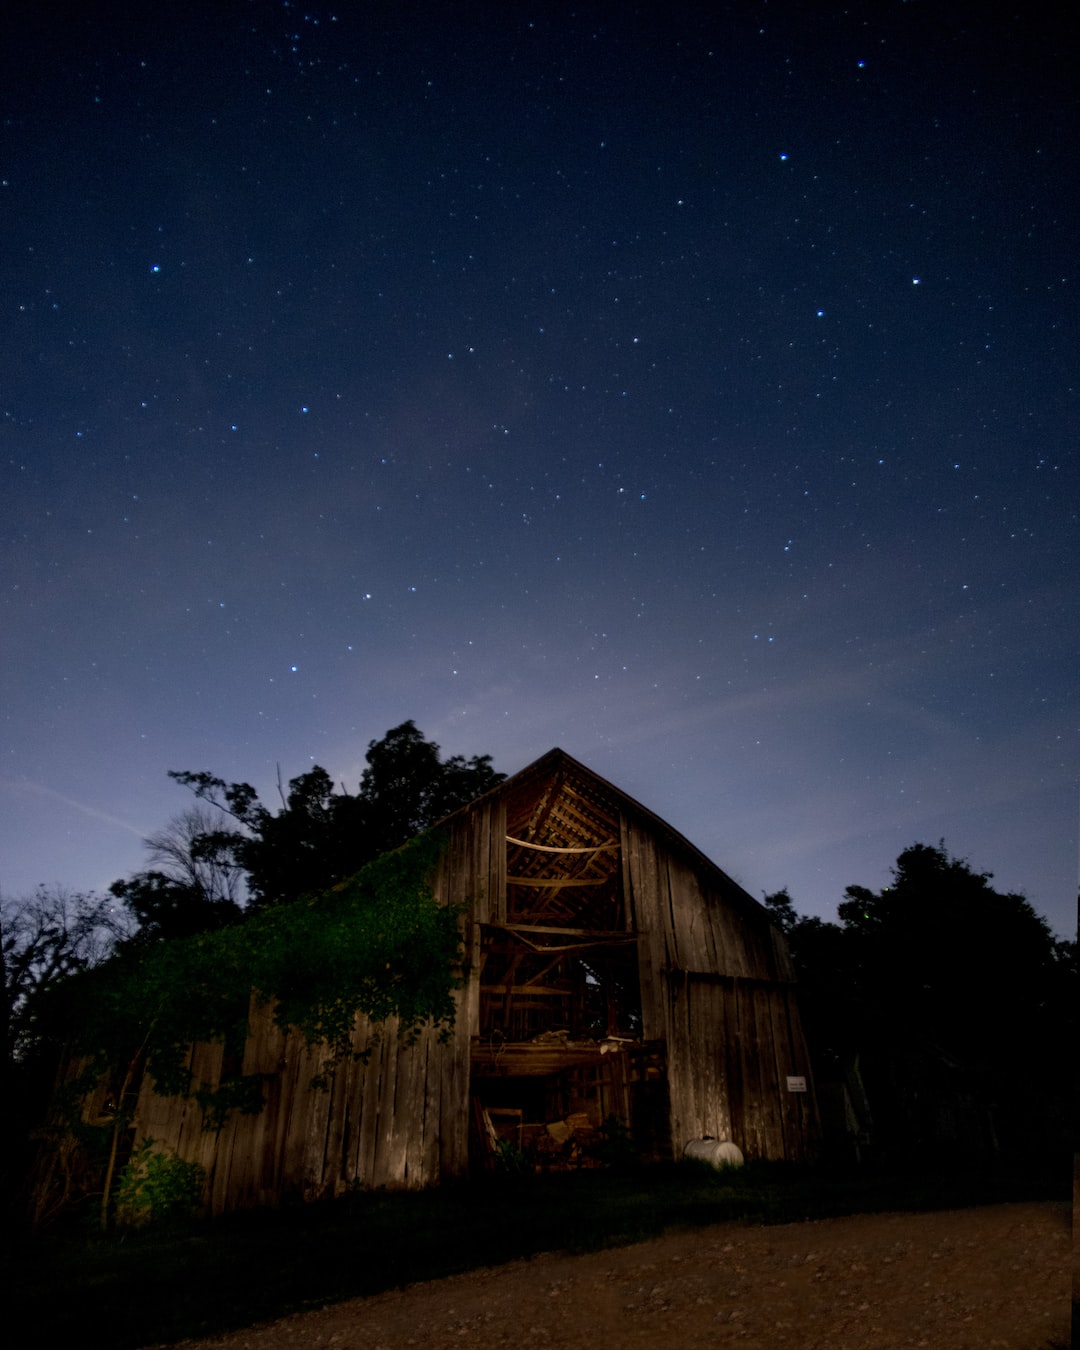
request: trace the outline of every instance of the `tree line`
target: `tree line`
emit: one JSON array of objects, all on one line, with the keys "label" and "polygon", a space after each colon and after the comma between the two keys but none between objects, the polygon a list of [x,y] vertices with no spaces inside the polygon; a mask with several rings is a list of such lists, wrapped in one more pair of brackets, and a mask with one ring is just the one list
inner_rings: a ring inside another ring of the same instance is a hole
[{"label": "tree line", "polygon": [[1023,1165],[1065,1166],[1076,1127],[1076,1060],[1077,942],[1060,940],[1023,895],[995,890],[992,876],[949,854],[942,840],[936,846],[916,843],[899,854],[889,885],[876,892],[859,885],[848,886],[834,922],[798,914],[786,889],[763,901],[785,935],[796,968],[800,1006],[818,1080],[827,1141],[840,1139],[849,1156],[899,1164],[980,1165],[1006,1158]]},{"label": "tree line", "polygon": [[364,771],[355,793],[336,787],[328,771],[317,765],[279,789],[280,809],[270,810],[248,783],[228,783],[208,772],[170,771],[168,776],[192,791],[197,803],[147,840],[150,868],[113,884],[110,890],[135,920],[139,942],[186,936],[241,921],[247,915],[331,888],[377,857],[401,845],[459,807],[497,785],[506,776],[493,769],[490,755],[442,758],[439,745],[428,740],[410,719],[368,746]]}]

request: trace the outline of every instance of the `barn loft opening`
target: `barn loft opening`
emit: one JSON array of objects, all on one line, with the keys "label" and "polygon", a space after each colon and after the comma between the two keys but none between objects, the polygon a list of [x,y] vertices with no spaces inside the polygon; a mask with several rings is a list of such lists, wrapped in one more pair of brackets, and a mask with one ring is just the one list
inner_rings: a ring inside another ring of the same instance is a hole
[{"label": "barn loft opening", "polygon": [[473,1158],[485,1167],[511,1149],[519,1162],[552,1167],[579,1165],[601,1156],[615,1133],[655,1145],[664,1075],[662,1046],[643,1044],[637,937],[626,900],[619,807],[598,782],[564,765],[556,774],[515,784],[506,805],[505,893],[495,910],[501,920],[481,926],[479,1024],[472,1046]]}]

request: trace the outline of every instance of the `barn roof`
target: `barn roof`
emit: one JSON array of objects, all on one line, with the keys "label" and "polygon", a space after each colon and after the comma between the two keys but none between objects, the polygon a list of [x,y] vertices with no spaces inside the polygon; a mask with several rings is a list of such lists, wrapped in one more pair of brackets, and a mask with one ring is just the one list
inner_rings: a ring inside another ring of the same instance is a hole
[{"label": "barn roof", "polygon": [[635,817],[675,852],[681,854],[690,865],[711,879],[730,901],[748,906],[771,919],[766,908],[696,846],[672,826],[641,803],[559,747],[555,747],[474,800],[445,818],[447,822],[470,811],[480,803],[500,797],[512,797],[529,785],[569,774],[592,784],[629,816]]}]

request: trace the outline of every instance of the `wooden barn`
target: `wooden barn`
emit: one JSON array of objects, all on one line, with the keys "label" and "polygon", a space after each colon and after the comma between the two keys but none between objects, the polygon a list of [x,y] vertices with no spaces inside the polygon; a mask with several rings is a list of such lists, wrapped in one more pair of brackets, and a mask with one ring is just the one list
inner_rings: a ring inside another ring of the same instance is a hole
[{"label": "wooden barn", "polygon": [[[620,1140],[650,1157],[681,1157],[687,1142],[708,1137],[735,1142],[747,1158],[800,1159],[813,1153],[818,1126],[789,953],[765,909],[677,832],[588,768],[557,748],[441,823],[449,839],[431,884],[439,900],[463,907],[463,955],[456,1021],[448,1041],[427,1030],[411,1046],[400,1042],[391,1023],[376,1037],[370,1024],[356,1027],[355,1048],[372,1054],[340,1065],[326,1090],[311,1086],[319,1054],[274,1026],[269,1010],[255,1006],[241,1071],[265,1076],[265,1106],[258,1115],[233,1114],[219,1129],[207,1130],[195,1100],[157,1096],[147,1079],[140,1094],[134,1133],[205,1167],[210,1212],[335,1195],[353,1187],[421,1188],[493,1165],[500,1155],[520,1166],[591,1165]],[[192,1080],[214,1084],[221,1073],[222,1046],[198,1045],[191,1051]]]}]

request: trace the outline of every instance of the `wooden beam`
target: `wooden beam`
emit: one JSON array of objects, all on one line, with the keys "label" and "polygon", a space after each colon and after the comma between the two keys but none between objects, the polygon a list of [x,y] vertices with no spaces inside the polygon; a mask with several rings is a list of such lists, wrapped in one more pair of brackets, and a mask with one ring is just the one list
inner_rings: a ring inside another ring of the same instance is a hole
[{"label": "wooden beam", "polygon": [[636,941],[638,935],[622,930],[596,930],[576,927],[529,925],[524,924],[484,924],[483,927],[492,930],[528,934],[548,934],[572,937],[585,937],[594,939],[598,942],[615,940]]},{"label": "wooden beam", "polygon": [[515,846],[522,847],[539,852],[559,854],[585,854],[603,851],[616,851],[620,846],[617,841],[607,842],[592,846],[582,847],[559,847],[536,844],[506,835],[507,842]]},{"label": "wooden beam", "polygon": [[533,878],[508,876],[506,880],[508,885],[514,885],[538,888],[592,887],[605,885],[610,881],[610,877],[598,879],[564,878]]},{"label": "wooden beam", "polygon": [[545,1043],[504,1043],[497,1048],[473,1038],[471,1050],[471,1066],[474,1076],[546,1076],[564,1071],[569,1068],[587,1065],[602,1065],[612,1054],[624,1055],[637,1047],[629,1044],[614,1046],[609,1043],[606,1052],[598,1042],[590,1044],[549,1042]]},{"label": "wooden beam", "polygon": [[503,1025],[509,1025],[511,1014],[514,989],[514,975],[525,954],[519,951],[514,954],[504,976],[505,984],[505,997],[503,1013]]},{"label": "wooden beam", "polygon": [[481,994],[503,995],[512,992],[516,1001],[532,996],[548,998],[571,998],[573,991],[568,987],[563,988],[551,986],[527,985],[484,984],[480,986]]},{"label": "wooden beam", "polygon": [[549,783],[542,796],[535,804],[533,809],[532,818],[526,825],[526,832],[530,833],[535,836],[544,826],[554,806],[565,780],[565,768],[560,767],[554,777]]},{"label": "wooden beam", "polygon": [[558,954],[555,958],[544,963],[540,969],[522,983],[525,988],[533,984],[537,984],[554,969],[556,969],[562,962],[563,958],[562,954]]}]

